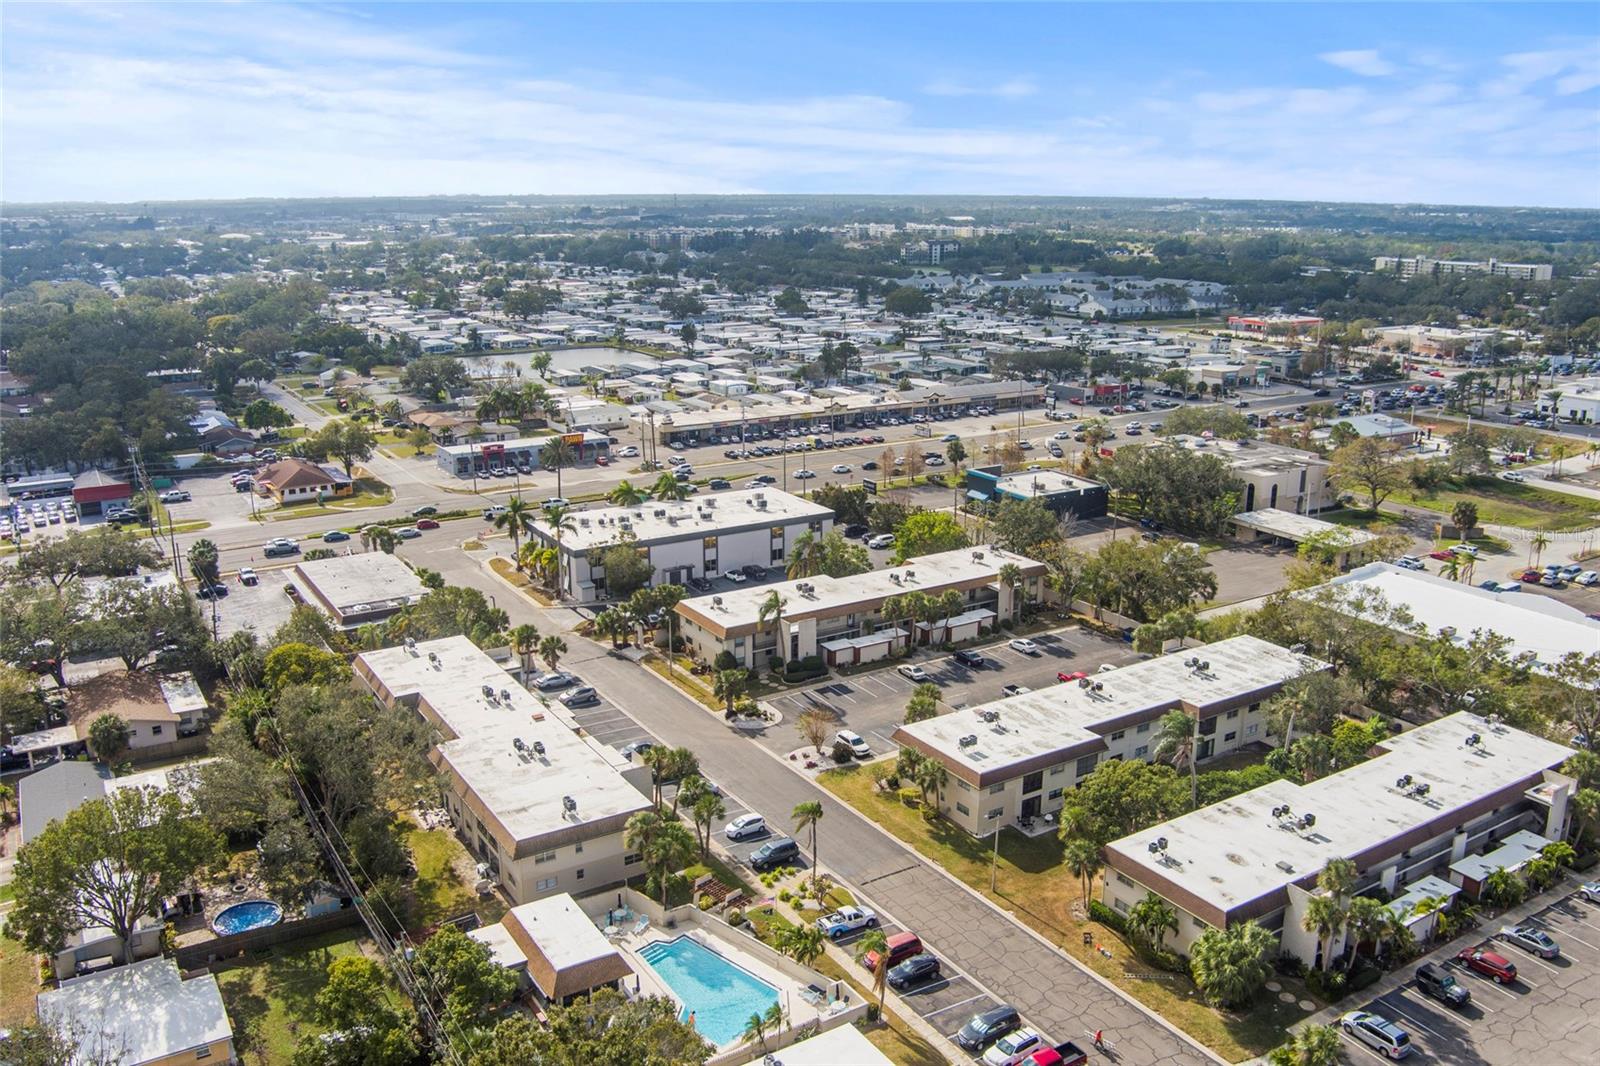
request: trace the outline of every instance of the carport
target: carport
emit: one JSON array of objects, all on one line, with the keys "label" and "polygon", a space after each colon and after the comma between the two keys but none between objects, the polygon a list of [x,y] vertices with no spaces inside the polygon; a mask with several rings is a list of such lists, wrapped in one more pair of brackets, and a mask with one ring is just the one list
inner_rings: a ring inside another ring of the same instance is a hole
[{"label": "carport", "polygon": [[829,667],[850,666],[881,661],[898,649],[903,641],[909,640],[909,633],[897,628],[885,628],[874,633],[857,637],[842,638],[821,642],[819,646]]},{"label": "carport", "polygon": [[1375,538],[1365,531],[1342,526],[1309,516],[1271,508],[1240,513],[1232,518],[1236,538],[1242,541],[1294,547],[1310,542],[1315,543],[1340,572],[1368,560],[1368,545]]}]

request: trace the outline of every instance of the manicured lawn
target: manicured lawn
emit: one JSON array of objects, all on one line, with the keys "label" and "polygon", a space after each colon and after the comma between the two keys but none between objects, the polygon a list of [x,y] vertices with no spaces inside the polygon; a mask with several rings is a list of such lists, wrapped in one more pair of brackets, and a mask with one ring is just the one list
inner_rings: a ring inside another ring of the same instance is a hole
[{"label": "manicured lawn", "polygon": [[311,1020],[314,998],[326,982],[327,966],[339,957],[358,954],[359,929],[346,929],[252,954],[215,974],[234,1030],[236,1045],[245,1066],[289,1066],[296,1044],[302,1034],[319,1030]]},{"label": "manicured lawn", "polygon": [[[1305,1017],[1305,1013],[1262,992],[1254,1009],[1241,1017],[1221,1013],[1207,1005],[1186,975],[1161,972],[1143,961],[1116,933],[1074,913],[1082,904],[1081,886],[1061,866],[1063,846],[1055,836],[1028,838],[1012,830],[1000,834],[995,892],[989,892],[993,838],[977,839],[943,819],[926,822],[919,811],[875,790],[871,777],[857,766],[823,773],[819,779],[824,787],[1046,938],[1174,1024],[1233,1062],[1261,1055],[1282,1042],[1285,1028]],[[1094,946],[1083,945],[1084,932],[1092,933]],[[1288,988],[1299,983],[1279,977]]]},{"label": "manicured lawn", "polygon": [[39,968],[34,956],[18,942],[8,937],[0,936],[0,1027],[12,1027],[33,1020],[35,999],[39,986]]},{"label": "manicured lawn", "polygon": [[393,502],[393,493],[386,484],[375,479],[361,478],[356,481],[355,490],[351,496],[330,499],[322,503],[312,502],[283,505],[265,516],[268,521],[278,521],[319,516],[336,516],[349,511],[382,506]]},{"label": "manicured lawn", "polygon": [[1477,504],[1480,523],[1562,531],[1584,529],[1596,524],[1600,509],[1600,501],[1489,478],[1481,478],[1469,483],[1452,481],[1431,496],[1419,495],[1410,490],[1395,493],[1389,501],[1439,512],[1447,517],[1456,503],[1464,500]]}]

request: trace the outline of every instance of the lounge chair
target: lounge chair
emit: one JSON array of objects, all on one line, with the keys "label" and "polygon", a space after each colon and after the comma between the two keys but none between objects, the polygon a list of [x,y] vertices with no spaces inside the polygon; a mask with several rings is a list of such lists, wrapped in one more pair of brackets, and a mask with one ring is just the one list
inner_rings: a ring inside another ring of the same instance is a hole
[{"label": "lounge chair", "polygon": [[633,936],[641,935],[649,928],[650,920],[648,916],[642,916],[632,929]]}]

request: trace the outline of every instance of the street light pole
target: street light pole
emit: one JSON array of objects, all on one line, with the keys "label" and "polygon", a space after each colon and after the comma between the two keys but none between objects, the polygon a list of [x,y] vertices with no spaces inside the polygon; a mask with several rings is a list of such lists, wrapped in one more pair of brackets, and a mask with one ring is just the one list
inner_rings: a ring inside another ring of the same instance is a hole
[{"label": "street light pole", "polygon": [[998,843],[1001,825],[998,821],[994,833],[994,837],[991,868],[991,877],[990,892],[995,894],[997,882],[998,848]]}]

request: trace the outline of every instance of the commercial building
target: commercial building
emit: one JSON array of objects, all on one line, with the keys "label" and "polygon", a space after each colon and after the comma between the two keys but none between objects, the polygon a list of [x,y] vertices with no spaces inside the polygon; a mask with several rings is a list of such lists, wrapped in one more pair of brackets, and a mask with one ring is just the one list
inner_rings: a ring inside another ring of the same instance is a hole
[{"label": "commercial building", "polygon": [[[831,665],[849,665],[881,659],[910,643],[951,643],[973,638],[1015,614],[1021,595],[1038,602],[1044,595],[1045,564],[990,546],[979,546],[919,557],[902,565],[841,579],[821,576],[682,600],[677,606],[678,632],[700,660],[710,663],[725,651],[746,667],[758,666],[774,655],[787,661],[821,655]],[[950,606],[938,618],[915,620],[904,613],[909,593],[936,600],[948,597]],[[762,617],[762,605],[775,593],[783,605],[781,618]],[[1020,584],[1015,589],[999,577],[1002,568],[1015,566]]]},{"label": "commercial building", "polygon": [[1397,273],[1404,278],[1419,276],[1485,274],[1532,281],[1551,281],[1554,267],[1550,264],[1524,264],[1503,262],[1492,258],[1486,261],[1464,261],[1442,260],[1425,257],[1405,257],[1382,256],[1373,258],[1375,271]]},{"label": "commercial building", "polygon": [[1315,453],[1253,440],[1234,441],[1187,435],[1178,435],[1166,439],[1170,443],[1220,457],[1243,484],[1238,506],[1241,513],[1271,508],[1301,514],[1314,513],[1334,505],[1337,497],[1331,482],[1329,461]]},{"label": "commercial building", "polygon": [[74,503],[80,516],[102,515],[131,503],[132,489],[128,483],[96,469],[90,469],[73,478],[72,493]]},{"label": "commercial building", "polygon": [[36,1008],[39,1019],[64,1033],[81,1034],[81,1044],[67,1066],[87,1066],[91,1063],[115,1062],[122,1066],[162,1066],[199,1061],[227,1064],[237,1062],[231,1026],[215,975],[207,973],[185,980],[173,958],[152,959],[63,981],[58,988],[39,992]]},{"label": "commercial building", "polygon": [[1310,516],[1272,508],[1240,513],[1232,519],[1235,538],[1252,543],[1260,542],[1297,547],[1313,541],[1329,556],[1328,561],[1341,571],[1370,559],[1369,545],[1376,539],[1372,533],[1325,521]]},{"label": "commercial building", "polygon": [[[540,452],[557,436],[544,436],[441,445],[436,450],[436,463],[441,470],[458,477],[483,476],[496,469],[513,471],[526,467],[537,469],[541,466]],[[608,451],[610,444],[609,435],[588,430],[576,430],[560,435],[572,448],[577,461],[581,462]]]},{"label": "commercial building", "polygon": [[1374,413],[1336,419],[1335,425],[1346,425],[1363,438],[1374,438],[1403,447],[1415,446],[1427,429],[1390,415]]},{"label": "commercial building", "polygon": [[752,565],[764,568],[784,564],[797,539],[808,533],[821,537],[833,528],[833,510],[778,489],[754,489],[702,494],[683,501],[647,501],[635,506],[588,509],[571,515],[571,527],[562,529],[559,537],[544,516],[537,516],[529,537],[550,547],[558,547],[561,555],[560,586],[563,596],[583,603],[608,599],[603,554],[607,548],[624,543],[649,559],[653,572],[650,584],[682,584],[691,578],[711,578]]},{"label": "commercial building", "polygon": [[[1344,574],[1320,588],[1333,590],[1337,595],[1318,597],[1335,609],[1349,604],[1351,612],[1371,620],[1375,601],[1405,612],[1415,626],[1432,635],[1448,635],[1463,644],[1476,632],[1492,632],[1508,640],[1507,653],[1510,657],[1529,656],[1535,670],[1549,671],[1567,654],[1591,655],[1600,650],[1600,622],[1588,617],[1575,606],[1550,597],[1513,593],[1497,593],[1428,573],[1403,569],[1385,562],[1373,562]],[[1308,590],[1304,595],[1318,595],[1318,590]]]},{"label": "commercial building", "polygon": [[1538,402],[1539,411],[1582,424],[1592,424],[1600,421],[1600,377],[1590,377],[1563,382],[1557,387],[1541,391]]},{"label": "commercial building", "polygon": [[1228,328],[1243,332],[1260,335],[1283,334],[1308,334],[1323,325],[1324,319],[1320,317],[1274,314],[1261,316],[1229,316],[1227,320]]},{"label": "commercial building", "polygon": [[1197,720],[1197,763],[1267,740],[1268,728],[1261,704],[1293,679],[1328,668],[1323,662],[1248,635],[1098,673],[1081,679],[898,727],[891,739],[943,764],[950,779],[937,795],[940,812],[968,832],[981,836],[1013,821],[1051,817],[1065,805],[1065,794],[1103,762],[1118,759],[1151,760],[1157,723],[1168,711],[1181,710]]},{"label": "commercial building", "polygon": [[328,498],[350,496],[353,491],[353,480],[333,464],[317,464],[300,458],[289,458],[273,463],[254,478],[256,491],[281,503],[297,503]]},{"label": "commercial building", "polygon": [[[1555,841],[1565,834],[1576,781],[1558,772],[1571,749],[1464,711],[1395,736],[1371,759],[1307,784],[1284,779],[1116,840],[1105,848],[1104,902],[1124,915],[1150,892],[1167,902],[1178,915],[1178,931],[1166,941],[1173,950],[1186,953],[1201,933],[1252,919],[1281,936],[1282,950],[1313,966],[1319,963],[1319,939],[1301,924],[1318,875],[1332,858],[1351,859],[1358,869],[1357,894],[1381,892],[1389,899],[1430,875],[1461,886],[1451,867],[1526,830]],[[1340,955],[1344,946],[1336,936],[1332,951]]]},{"label": "commercial building", "polygon": [[977,502],[998,503],[1005,500],[1038,500],[1055,515],[1089,519],[1104,517],[1108,507],[1108,493],[1105,484],[1053,470],[1035,470],[1002,474],[999,467],[968,468],[966,476],[967,499]]},{"label": "commercial building", "polygon": [[363,653],[354,661],[355,674],[385,707],[408,706],[439,731],[440,738],[429,757],[445,781],[443,801],[458,834],[492,879],[518,904],[560,893],[596,890],[622,881],[637,868],[640,856],[626,852],[622,829],[631,815],[649,809],[647,768],[628,763],[617,751],[583,734],[565,707],[533,696],[466,637],[458,636]]},{"label": "commercial building", "polygon": [[388,618],[427,594],[426,587],[406,563],[397,557],[380,551],[298,562],[293,569],[293,580],[304,600],[326,612],[340,628],[346,629]]}]

